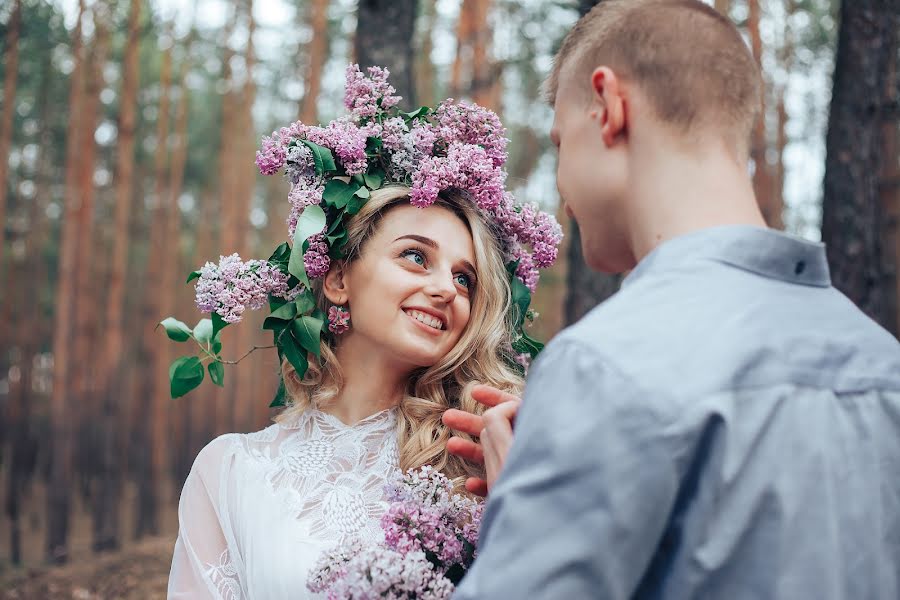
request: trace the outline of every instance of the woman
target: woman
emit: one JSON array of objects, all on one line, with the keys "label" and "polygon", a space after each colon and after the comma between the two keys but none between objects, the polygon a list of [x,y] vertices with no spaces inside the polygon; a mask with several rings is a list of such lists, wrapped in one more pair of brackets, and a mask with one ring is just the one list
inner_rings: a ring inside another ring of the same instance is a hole
[{"label": "woman", "polygon": [[[445,185],[423,203],[423,173],[428,158],[463,151],[447,131],[430,142],[431,150],[410,163],[408,154],[402,157],[413,174],[391,169],[404,145],[379,129],[386,143],[365,142],[371,147],[394,147],[393,154],[371,152],[364,176],[366,201],[353,208],[329,195],[326,179],[339,177],[338,189],[354,180],[345,129],[341,143],[333,143],[337,157],[332,171],[327,157],[308,170],[290,167],[292,153],[278,148],[298,147],[294,138],[273,150],[292,178],[292,196],[318,189],[314,202],[304,201],[290,221],[295,249],[305,248],[303,258],[314,300],[308,314],[329,314],[328,334],[323,335],[317,352],[310,352],[309,368],[299,375],[296,360],[284,359],[281,370],[290,404],[273,425],[254,434],[230,434],[219,437],[201,450],[185,483],[179,507],[179,528],[169,585],[170,598],[306,598],[306,576],[322,552],[352,537],[374,539],[380,534],[379,519],[387,507],[383,494],[384,483],[398,471],[430,465],[450,476],[461,490],[467,476],[482,475],[445,449],[450,433],[440,418],[450,406],[478,412],[469,390],[478,382],[516,393],[523,384],[510,350],[523,315],[510,317],[511,289],[506,259],[515,254],[512,244],[529,239],[523,223],[535,224],[535,213],[495,202],[485,193],[494,183],[484,176],[477,182],[471,173],[491,173],[499,167],[485,152],[472,151],[483,163],[469,163],[468,190]],[[314,228],[319,237],[303,234],[304,220],[320,202],[329,219]],[[408,123],[404,133],[417,139],[426,134],[424,124]],[[367,95],[383,110],[391,88]],[[340,246],[338,255],[326,246],[323,231],[332,233],[331,243]],[[317,132],[294,127],[289,133],[314,138]],[[348,70],[348,98],[359,78]],[[550,242],[558,242],[558,229],[551,228]],[[443,171],[444,184],[454,175]]]}]

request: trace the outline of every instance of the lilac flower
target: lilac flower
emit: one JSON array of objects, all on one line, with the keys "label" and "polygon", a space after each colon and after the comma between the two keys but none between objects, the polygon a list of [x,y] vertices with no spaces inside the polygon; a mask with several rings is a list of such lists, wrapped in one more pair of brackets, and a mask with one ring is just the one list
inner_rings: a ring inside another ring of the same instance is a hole
[{"label": "lilac flower", "polygon": [[336,335],[341,335],[350,329],[350,318],[349,314],[346,310],[342,310],[336,306],[331,306],[328,313],[329,330]]},{"label": "lilac flower", "polygon": [[329,246],[325,240],[324,235],[320,233],[309,238],[309,248],[303,256],[306,273],[311,278],[320,278],[327,274],[330,267]]},{"label": "lilac flower", "polygon": [[411,203],[419,207],[424,207],[433,203],[441,190],[453,187],[467,190],[473,197],[476,203],[482,210],[491,211],[501,203],[506,174],[501,168],[493,166],[484,149],[479,146],[454,142],[449,147],[446,157],[435,156],[424,159],[412,176]]},{"label": "lilac flower", "polygon": [[317,583],[326,577],[312,576],[308,588],[314,592],[326,592],[328,600],[372,600],[386,598],[401,600],[443,600],[449,598],[454,590],[454,585],[433,567],[423,552],[411,552],[404,555],[383,547],[371,546],[359,549],[343,564],[340,576],[333,579],[329,586],[321,586]]},{"label": "lilac flower", "polygon": [[319,180],[302,178],[293,184],[290,192],[288,198],[291,205],[291,210],[288,219],[288,225],[289,237],[293,237],[300,215],[307,206],[316,205],[322,202],[324,190],[324,186]]},{"label": "lilac flower", "polygon": [[448,566],[464,561],[462,541],[457,537],[454,514],[446,511],[437,506],[429,507],[412,502],[394,503],[381,519],[381,526],[385,533],[385,542],[388,547],[403,554],[419,550],[433,553],[441,563]]},{"label": "lilac flower", "polygon": [[454,142],[481,146],[495,167],[500,167],[504,165],[507,159],[506,147],[508,142],[505,129],[496,114],[488,109],[465,101],[455,102],[451,99],[446,99],[436,108],[434,115],[437,122],[440,136],[448,145]]},{"label": "lilac flower", "polygon": [[327,127],[310,127],[306,134],[306,139],[317,144],[328,148],[333,152],[344,168],[348,175],[361,174],[367,170],[366,143],[366,132],[348,118],[342,118],[330,122]]},{"label": "lilac flower", "polygon": [[303,139],[308,127],[298,120],[289,126],[281,128],[273,132],[271,136],[267,136],[262,139],[260,150],[256,154],[256,163],[261,173],[267,175],[271,175],[277,172],[284,164],[287,157],[286,148],[291,139]]},{"label": "lilac flower", "polygon": [[246,308],[256,310],[266,305],[269,294],[288,299],[300,290],[288,290],[288,276],[265,261],[259,260],[242,261],[237,253],[226,257],[221,255],[219,265],[208,262],[200,270],[201,275],[196,284],[196,303],[200,311],[204,313],[217,312],[225,322],[232,323],[240,321]]},{"label": "lilac flower", "polygon": [[354,118],[361,119],[373,118],[379,111],[385,111],[397,105],[401,99],[399,96],[392,95],[397,91],[388,82],[389,70],[378,67],[368,67],[368,78],[360,70],[358,64],[349,64],[345,72],[345,94],[344,105]]}]

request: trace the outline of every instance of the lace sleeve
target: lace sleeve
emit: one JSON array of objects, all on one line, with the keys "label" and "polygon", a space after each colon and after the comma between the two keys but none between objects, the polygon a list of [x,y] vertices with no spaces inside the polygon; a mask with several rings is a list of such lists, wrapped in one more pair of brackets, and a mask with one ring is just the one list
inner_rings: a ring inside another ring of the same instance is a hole
[{"label": "lace sleeve", "polygon": [[229,528],[224,525],[223,518],[227,518],[220,496],[220,486],[224,470],[230,458],[231,436],[222,436],[209,444],[200,452],[186,480],[181,496],[178,509],[179,527],[168,584],[168,599],[188,599],[238,600],[244,598],[239,562],[226,538]]}]

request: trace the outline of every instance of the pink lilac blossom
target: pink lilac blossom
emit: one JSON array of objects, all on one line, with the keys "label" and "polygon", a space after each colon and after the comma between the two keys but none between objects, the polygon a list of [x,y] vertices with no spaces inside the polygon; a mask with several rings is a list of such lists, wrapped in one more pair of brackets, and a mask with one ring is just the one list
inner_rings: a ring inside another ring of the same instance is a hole
[{"label": "pink lilac blossom", "polygon": [[325,240],[324,235],[320,233],[309,238],[309,247],[303,256],[304,264],[306,272],[309,278],[313,279],[322,277],[327,274],[330,267],[329,246]]},{"label": "pink lilac blossom", "polygon": [[505,129],[496,114],[488,109],[466,101],[456,102],[448,98],[436,108],[434,113],[440,137],[449,145],[454,142],[481,146],[495,167],[501,167],[506,163],[507,157],[506,149],[508,142]]},{"label": "pink lilac blossom", "polygon": [[289,237],[293,237],[300,216],[305,208],[308,206],[320,204],[322,200],[324,191],[324,186],[319,180],[313,179],[302,178],[292,185],[288,198],[291,205],[291,210],[287,221],[288,227]]},{"label": "pink lilac blossom", "polygon": [[454,514],[449,514],[439,506],[428,507],[412,502],[394,503],[382,517],[381,526],[385,533],[385,542],[388,547],[403,554],[417,550],[422,550],[433,553],[442,564],[451,565],[462,562],[464,558],[462,541],[457,537]]},{"label": "pink lilac blossom", "polygon": [[347,310],[337,306],[333,306],[329,308],[328,317],[328,329],[337,336],[344,333],[350,329],[350,315]]},{"label": "pink lilac blossom", "polygon": [[287,157],[287,146],[291,139],[304,139],[308,127],[298,120],[287,127],[283,127],[273,132],[271,136],[266,136],[262,138],[260,149],[256,154],[256,163],[261,173],[267,175],[271,175],[277,172],[284,164]]},{"label": "pink lilac blossom", "polygon": [[395,95],[396,89],[388,83],[389,70],[379,67],[371,67],[367,69],[368,77],[363,74],[357,64],[349,64],[345,72],[345,91],[344,106],[356,119],[367,119],[376,116],[379,111],[385,111],[397,105],[402,98]]},{"label": "pink lilac blossom", "polygon": [[357,124],[346,118],[332,120],[327,127],[310,127],[306,133],[306,139],[319,145],[329,148],[341,164],[348,175],[361,174],[365,172],[368,165],[366,153],[366,133]]},{"label": "pink lilac blossom", "polygon": [[238,254],[227,256],[221,256],[218,265],[208,262],[200,270],[200,277],[195,286],[197,308],[204,313],[217,312],[226,323],[235,323],[240,321],[246,308],[256,310],[266,305],[269,295],[287,298],[296,295],[297,290],[288,290],[288,276],[265,261],[253,259],[243,263]]},{"label": "pink lilac blossom", "polygon": [[502,202],[506,174],[504,170],[493,165],[488,158],[484,149],[479,146],[454,142],[449,146],[446,158],[435,156],[424,159],[412,175],[411,203],[418,207],[430,206],[436,200],[440,191],[453,187],[464,189],[470,193],[478,206],[485,211],[492,211]]},{"label": "pink lilac blossom", "polygon": [[404,555],[383,547],[371,546],[360,550],[344,563],[341,576],[335,579],[330,586],[323,589],[310,587],[310,591],[326,592],[327,600],[372,600],[385,598],[399,600],[448,600],[456,587],[428,561],[424,552],[418,551],[410,552]]}]

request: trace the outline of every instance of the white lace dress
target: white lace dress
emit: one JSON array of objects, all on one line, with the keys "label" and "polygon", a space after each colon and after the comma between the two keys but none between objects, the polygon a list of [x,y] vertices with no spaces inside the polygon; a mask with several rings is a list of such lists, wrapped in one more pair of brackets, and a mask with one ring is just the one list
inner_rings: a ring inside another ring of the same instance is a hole
[{"label": "white lace dress", "polygon": [[384,483],[398,468],[396,408],[378,413],[350,427],[331,415],[310,409],[291,421],[278,423],[253,434],[226,434],[210,442],[198,455],[183,489],[179,505],[179,533],[176,541],[168,589],[168,598],[239,599],[297,599],[317,597],[306,590],[307,575],[323,551],[355,535],[375,540],[382,536],[379,521],[387,506],[383,496]]}]

